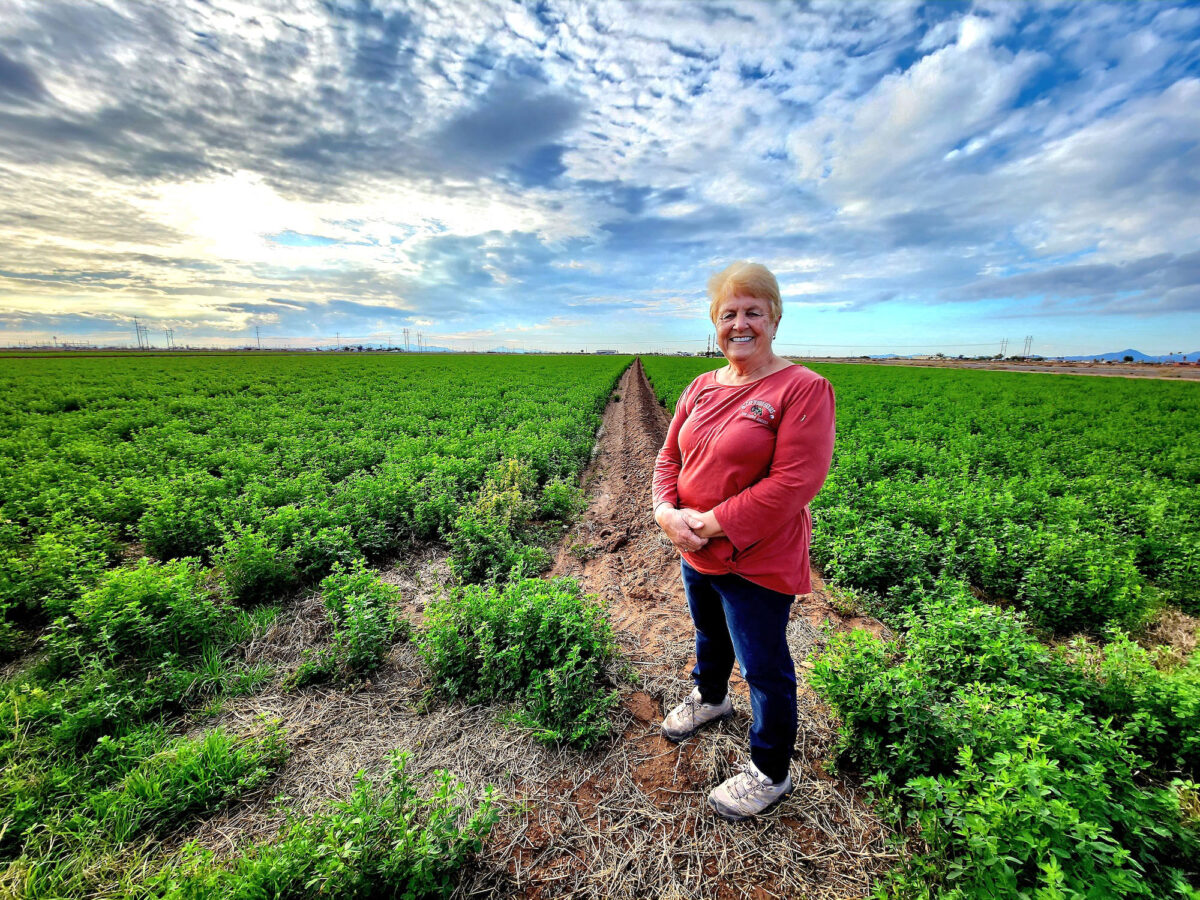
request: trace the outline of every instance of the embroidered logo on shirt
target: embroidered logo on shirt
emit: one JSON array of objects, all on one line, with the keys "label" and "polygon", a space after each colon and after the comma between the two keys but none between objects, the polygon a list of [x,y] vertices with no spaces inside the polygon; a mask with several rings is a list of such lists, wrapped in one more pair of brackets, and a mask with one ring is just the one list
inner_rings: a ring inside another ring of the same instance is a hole
[{"label": "embroidered logo on shirt", "polygon": [[763,400],[750,399],[741,404],[742,417],[746,418],[750,418],[762,424],[767,424],[776,417],[776,409],[769,403]]}]

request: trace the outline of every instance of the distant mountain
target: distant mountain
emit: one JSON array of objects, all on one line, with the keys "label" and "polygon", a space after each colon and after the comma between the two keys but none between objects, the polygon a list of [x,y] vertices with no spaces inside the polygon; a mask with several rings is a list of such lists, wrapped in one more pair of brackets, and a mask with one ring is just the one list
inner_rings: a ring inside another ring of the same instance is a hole
[{"label": "distant mountain", "polygon": [[1151,356],[1131,348],[1126,350],[1080,356],[1058,357],[1053,358],[1065,361],[1080,361],[1085,362],[1094,360],[1120,362],[1124,361],[1127,356],[1132,358],[1133,362],[1163,363],[1187,361],[1189,362],[1200,361],[1200,350],[1184,354],[1172,354]]}]

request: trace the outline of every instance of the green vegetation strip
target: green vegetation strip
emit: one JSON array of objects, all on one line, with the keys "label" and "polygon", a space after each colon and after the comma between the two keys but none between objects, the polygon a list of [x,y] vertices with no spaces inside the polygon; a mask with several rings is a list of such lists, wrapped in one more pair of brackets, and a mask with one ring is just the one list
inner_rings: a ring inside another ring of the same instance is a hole
[{"label": "green vegetation strip", "polygon": [[[12,359],[0,376],[0,654],[26,652],[24,664],[0,688],[0,854],[7,863],[0,885],[17,897],[138,895],[143,882],[171,896],[365,896],[375,890],[420,896],[451,890],[451,874],[495,819],[489,802],[472,813],[447,777],[429,801],[418,800],[398,758],[387,786],[361,781],[352,799],[325,816],[294,822],[276,844],[252,850],[230,867],[197,850],[184,862],[158,859],[153,841],[263,783],[286,758],[286,737],[268,722],[256,734],[235,736],[216,728],[196,739],[171,738],[171,724],[183,712],[216,711],[224,698],[256,690],[273,672],[236,663],[230,649],[270,622],[274,603],[303,586],[320,586],[332,635],[326,647],[311,650],[289,684],[360,677],[378,667],[394,642],[409,636],[395,593],[366,568],[425,538],[446,541],[461,588],[443,607],[479,608],[491,594],[469,582],[508,584],[501,596],[529,613],[506,637],[541,649],[545,669],[525,671],[516,696],[472,694],[470,699],[518,700],[512,717],[545,739],[590,746],[606,736],[613,692],[596,690],[614,651],[602,612],[571,583],[526,580],[550,559],[542,547],[583,504],[576,476],[588,457],[606,398],[628,360],[609,358],[305,357]],[[474,635],[479,652],[511,653]],[[422,646],[434,648],[446,633],[429,631]]]},{"label": "green vegetation strip", "polygon": [[512,582],[503,589],[465,586],[431,605],[420,641],[421,649],[444,695],[470,702],[518,701],[513,720],[532,729],[539,739],[589,748],[611,736],[610,714],[617,704],[617,691],[597,689],[606,679],[606,668],[617,660],[617,649],[611,627],[601,606],[582,595],[576,581],[564,578],[551,581],[531,579]]},{"label": "green vegetation strip", "polygon": [[[1140,626],[1166,603],[1200,612],[1200,445],[1200,392],[1185,384],[865,366],[814,365],[834,385],[838,400],[838,440],[830,478],[814,503],[813,558],[826,576],[855,591],[901,635],[889,644],[862,633],[836,639],[815,664],[812,682],[844,720],[840,761],[866,775],[896,821],[918,832],[927,848],[879,888],[880,895],[969,898],[1200,897],[1200,653],[1181,663],[1175,655],[1139,648],[1119,628]],[[642,364],[668,410],[694,376],[723,362],[645,357]],[[1104,639],[1048,643],[1051,633],[1089,632]]]}]

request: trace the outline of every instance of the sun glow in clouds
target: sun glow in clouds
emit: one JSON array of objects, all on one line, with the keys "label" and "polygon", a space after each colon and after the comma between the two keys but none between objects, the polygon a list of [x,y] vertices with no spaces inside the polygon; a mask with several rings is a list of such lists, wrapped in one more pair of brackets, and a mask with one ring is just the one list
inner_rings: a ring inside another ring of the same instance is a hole
[{"label": "sun glow in clouds", "polygon": [[11,334],[108,333],[135,315],[197,341],[266,326],[278,337],[418,326],[451,337],[537,322],[542,348],[576,347],[597,333],[628,336],[622,350],[705,341],[703,284],[733,257],[762,260],[779,274],[809,333],[843,345],[930,340],[935,350],[1034,333],[1037,352],[1093,352],[1140,340],[1151,353],[1200,340],[1200,191],[1193,174],[1200,166],[1200,9],[1188,4],[840,4],[818,9],[782,4],[543,3],[532,9],[481,0],[466,7],[414,3],[173,4],[153,12],[122,1],[85,9],[64,0],[13,0],[0,45],[0,315]]}]

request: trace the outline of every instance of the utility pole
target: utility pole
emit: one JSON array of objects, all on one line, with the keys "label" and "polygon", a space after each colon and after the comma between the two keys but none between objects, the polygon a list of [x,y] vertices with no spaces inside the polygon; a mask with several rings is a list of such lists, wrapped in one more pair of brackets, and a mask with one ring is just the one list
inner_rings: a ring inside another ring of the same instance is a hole
[{"label": "utility pole", "polygon": [[340,332],[336,332],[337,349],[340,350]]},{"label": "utility pole", "polygon": [[262,348],[261,341],[260,327],[256,326],[255,330],[256,332],[257,348],[260,352]]}]

